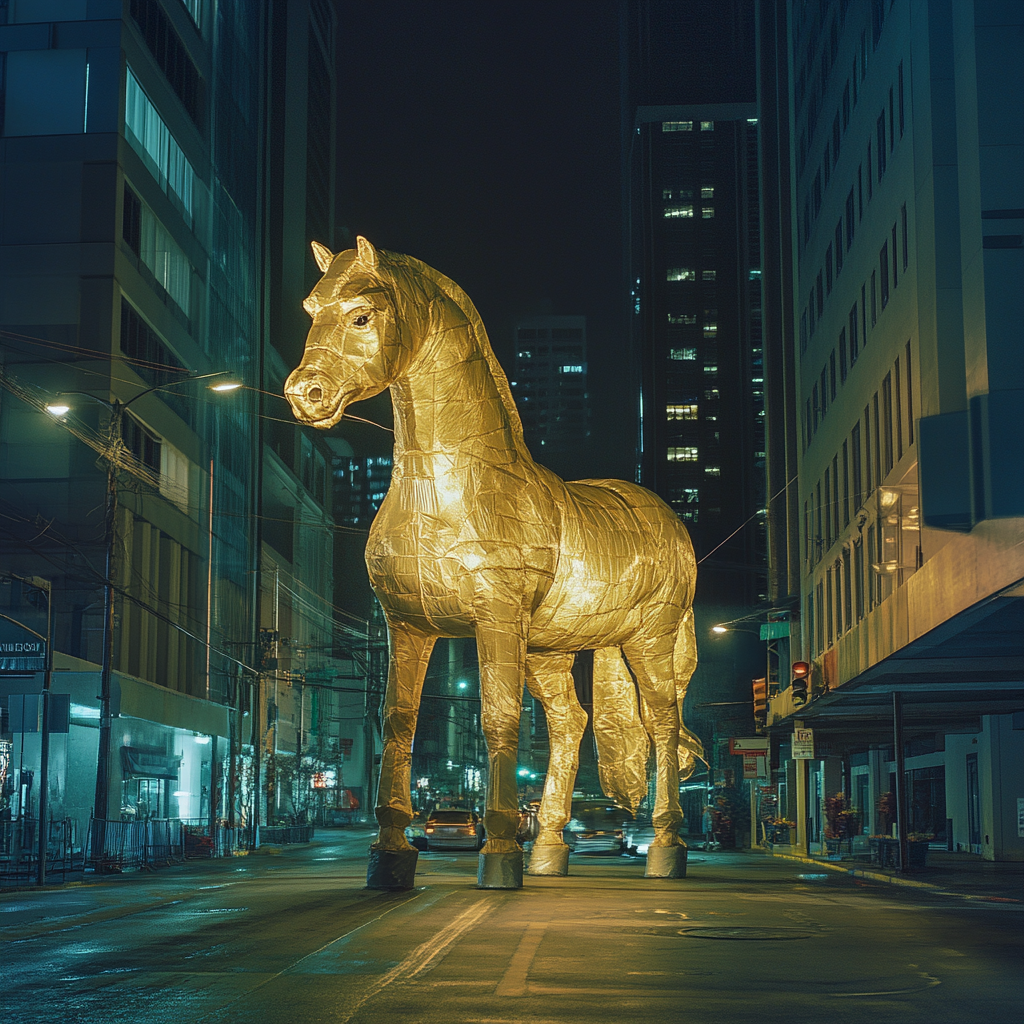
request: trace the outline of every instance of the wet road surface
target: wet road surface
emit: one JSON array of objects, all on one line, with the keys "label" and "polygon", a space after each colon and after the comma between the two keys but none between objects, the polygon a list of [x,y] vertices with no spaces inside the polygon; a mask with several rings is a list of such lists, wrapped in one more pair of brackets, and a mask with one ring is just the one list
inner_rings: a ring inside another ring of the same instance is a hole
[{"label": "wet road surface", "polygon": [[421,853],[415,891],[393,894],[364,890],[367,832],[323,832],[307,847],[57,889],[0,895],[0,1019],[9,1024],[66,1020],[88,1024],[208,1022],[212,1024],[374,1024],[399,1018],[431,1024],[585,1024],[692,1020],[704,1024],[755,1022],[1006,1022],[1019,1020],[1023,996],[1024,902],[976,899],[871,883],[757,855],[693,852],[686,880],[644,880],[642,860],[573,855],[567,879],[530,878],[521,892],[482,891],[475,888],[476,854]]}]

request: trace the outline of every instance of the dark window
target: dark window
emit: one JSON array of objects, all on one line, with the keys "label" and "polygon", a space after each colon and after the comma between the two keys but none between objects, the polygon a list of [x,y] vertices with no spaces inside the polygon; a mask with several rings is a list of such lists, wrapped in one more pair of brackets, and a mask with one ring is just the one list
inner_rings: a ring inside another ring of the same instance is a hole
[{"label": "dark window", "polygon": [[871,326],[874,327],[877,322],[877,309],[876,286],[876,271],[872,271],[871,280]]},{"label": "dark window", "polygon": [[805,425],[806,431],[806,439],[805,446],[809,446],[813,436],[814,424],[812,420],[811,399],[809,397],[806,401],[806,414],[805,412],[806,421]]},{"label": "dark window", "polygon": [[909,241],[907,207],[903,204],[901,210],[902,246],[902,266],[904,271],[908,269],[909,262],[908,245]]},{"label": "dark window", "polygon": [[914,442],[913,394],[912,387],[911,346],[909,339],[905,347],[905,368],[907,399],[908,437],[908,446],[912,446]]},{"label": "dark window", "polygon": [[801,354],[806,351],[808,340],[808,316],[806,307],[801,315],[800,326],[800,350]]},{"label": "dark window", "polygon": [[894,366],[895,388],[895,423],[896,457],[897,461],[901,459],[903,454],[902,392],[901,385],[900,360],[897,355]]},{"label": "dark window", "polygon": [[839,154],[841,137],[840,118],[839,112],[837,112],[833,122],[832,145],[832,150],[833,166],[837,163]]},{"label": "dark window", "polygon": [[832,290],[833,280],[833,247],[831,243],[827,247],[825,259],[825,267],[826,295],[830,295]]},{"label": "dark window", "polygon": [[858,220],[863,218],[864,204],[863,205],[862,165],[859,165],[857,175],[858,214]]},{"label": "dark window", "polygon": [[886,142],[885,114],[884,109],[876,121],[877,180],[881,183],[886,167]]},{"label": "dark window", "polygon": [[827,378],[827,366],[822,368],[820,376],[820,388],[821,410],[822,418],[827,413],[829,401],[828,397]]},{"label": "dark window", "polygon": [[[842,100],[842,126],[844,133],[847,128],[849,123],[851,106],[850,101],[850,83],[848,80],[845,85]],[[901,100],[902,98],[902,63],[900,68]]]},{"label": "dark window", "polygon": [[824,481],[823,494],[826,505],[824,512],[823,534],[824,538],[824,550],[828,550],[831,546],[833,542],[832,525],[832,516],[827,506],[829,502],[831,492],[830,469],[826,468],[824,472],[823,483]]},{"label": "dark window", "polygon": [[823,313],[824,292],[823,285],[822,273],[820,270],[817,275],[816,288],[817,312],[818,319],[820,319]]},{"label": "dark window", "polygon": [[903,62],[901,61],[898,67],[898,110],[900,138],[904,135],[905,123],[904,88]]},{"label": "dark window", "polygon": [[[854,542],[854,591],[857,622],[864,618],[864,612],[863,576],[864,572],[863,541],[859,539]],[[867,778],[866,774],[863,778]]]},{"label": "dark window", "polygon": [[897,246],[897,225],[894,223],[891,230],[892,262],[892,280],[894,290],[898,284],[898,269]]},{"label": "dark window", "polygon": [[161,466],[161,448],[160,441],[136,420],[129,412],[122,417],[122,438],[126,446],[138,460],[151,469],[159,473]]},{"label": "dark window", "polygon": [[861,295],[861,336],[862,346],[866,348],[867,338],[867,321],[866,298],[866,286],[862,284]]},{"label": "dark window", "polygon": [[852,459],[852,484],[854,508],[858,510],[863,503],[862,476],[861,431],[859,423],[854,425],[851,437]]},{"label": "dark window", "polygon": [[847,376],[847,368],[848,364],[847,357],[847,346],[846,329],[845,327],[840,330],[838,347],[839,351],[839,361],[840,377],[841,383],[845,383]]},{"label": "dark window", "polygon": [[830,398],[833,403],[836,399],[837,395],[836,353],[834,348],[830,354]]},{"label": "dark window", "polygon": [[166,15],[156,0],[130,0],[130,12],[146,42],[147,46],[193,122],[200,124],[200,79],[198,71]]},{"label": "dark window", "polygon": [[815,383],[812,389],[813,411],[813,431],[816,432],[821,414],[818,389],[817,383]]},{"label": "dark window", "polygon": [[816,323],[816,316],[815,312],[816,308],[815,293],[813,287],[809,299],[809,304],[808,308],[809,312],[809,331],[811,338],[814,335]]},{"label": "dark window", "polygon": [[848,320],[849,332],[849,341],[850,363],[851,367],[856,361],[859,355],[858,316],[858,308],[855,302],[850,311]]},{"label": "dark window", "polygon": [[[873,397],[874,439],[875,448],[874,459],[877,477],[877,482],[880,486],[891,466],[891,462],[883,470],[882,455],[881,421],[879,407],[879,397],[877,391]],[[891,454],[891,432],[886,445]]]},{"label": "dark window", "polygon": [[849,525],[850,518],[849,459],[848,441],[844,440],[842,448],[842,503],[843,527]]},{"label": "dark window", "polygon": [[889,146],[890,152],[894,149],[895,141],[894,97],[893,89],[890,85],[889,94]]},{"label": "dark window", "polygon": [[832,162],[830,159],[830,147],[828,142],[826,142],[825,148],[823,156],[824,187],[827,191],[830,181]]},{"label": "dark window", "polygon": [[888,475],[894,466],[893,449],[893,414],[892,377],[891,373],[887,373],[883,380],[882,389],[882,418],[884,469],[884,475]]},{"label": "dark window", "polygon": [[837,278],[841,271],[843,264],[844,251],[843,246],[843,223],[841,217],[836,226],[834,239],[835,243],[835,273]]},{"label": "dark window", "polygon": [[866,406],[864,412],[864,448],[866,493],[869,494],[873,491],[873,470],[871,441],[872,437],[870,413],[870,406]]},{"label": "dark window", "polygon": [[852,245],[855,232],[855,219],[854,196],[852,187],[846,201],[846,249],[849,250]]},{"label": "dark window", "polygon": [[127,244],[136,255],[140,255],[141,241],[141,200],[125,182],[123,194],[123,213],[122,236]]},{"label": "dark window", "polygon": [[822,182],[820,168],[815,177],[813,185],[813,213],[816,218],[819,213],[822,201]]},{"label": "dark window", "polygon": [[883,244],[879,254],[880,296],[882,310],[886,307],[889,299],[889,273],[888,250],[888,242]]},{"label": "dark window", "polygon": [[872,159],[872,144],[869,140],[868,144],[867,157],[868,174],[867,177],[867,184],[868,200],[871,200],[873,193]]}]

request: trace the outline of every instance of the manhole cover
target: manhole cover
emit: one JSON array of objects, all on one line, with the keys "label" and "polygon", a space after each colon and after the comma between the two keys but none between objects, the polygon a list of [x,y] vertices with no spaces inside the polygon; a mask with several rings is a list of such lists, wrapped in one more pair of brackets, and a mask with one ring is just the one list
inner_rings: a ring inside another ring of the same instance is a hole
[{"label": "manhole cover", "polygon": [[738,927],[696,927],[698,928],[682,929],[677,933],[683,936],[719,940],[788,940],[810,938],[812,934],[804,930],[785,928]]}]

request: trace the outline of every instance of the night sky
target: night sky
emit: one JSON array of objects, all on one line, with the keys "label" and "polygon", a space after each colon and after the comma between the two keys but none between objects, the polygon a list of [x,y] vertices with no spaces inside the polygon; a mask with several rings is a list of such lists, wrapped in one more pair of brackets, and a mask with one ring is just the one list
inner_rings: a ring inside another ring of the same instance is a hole
[{"label": "night sky", "polygon": [[539,312],[586,315],[591,344],[591,398],[596,436],[576,475],[632,476],[632,396],[616,396],[618,354],[626,351],[622,269],[618,4],[614,2],[438,2],[418,0],[387,0],[371,4],[342,4],[339,32],[339,148],[338,221],[348,231],[363,234],[378,246],[416,256],[456,280],[476,303],[501,362],[512,371],[511,323],[517,315]]},{"label": "night sky", "polygon": [[[476,303],[502,365],[512,371],[512,323],[520,314],[549,313],[587,316],[592,439],[567,474],[632,478],[635,465],[636,394],[627,388],[628,300],[624,274],[620,29],[619,0],[377,0],[373,4],[338,3],[338,248],[350,245],[358,232],[378,246],[418,257],[457,281]],[[752,63],[737,59],[737,51],[752,55],[752,0],[650,0],[652,8],[672,11],[670,32],[659,31],[637,85],[639,102],[696,102],[753,98]],[[346,427],[359,455],[387,451],[386,435]],[[361,411],[378,419],[388,415],[387,402],[379,399]]]}]

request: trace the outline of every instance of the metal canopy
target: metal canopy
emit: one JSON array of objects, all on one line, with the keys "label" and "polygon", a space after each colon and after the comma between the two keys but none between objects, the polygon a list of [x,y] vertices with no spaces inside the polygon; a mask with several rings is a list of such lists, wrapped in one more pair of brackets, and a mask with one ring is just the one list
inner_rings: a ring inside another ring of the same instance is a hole
[{"label": "metal canopy", "polygon": [[839,687],[814,699],[775,729],[797,718],[833,737],[859,738],[864,742],[892,741],[892,693],[901,693],[906,727],[951,732],[978,731],[981,716],[1024,711],[1024,602],[1019,585],[960,613]]}]

